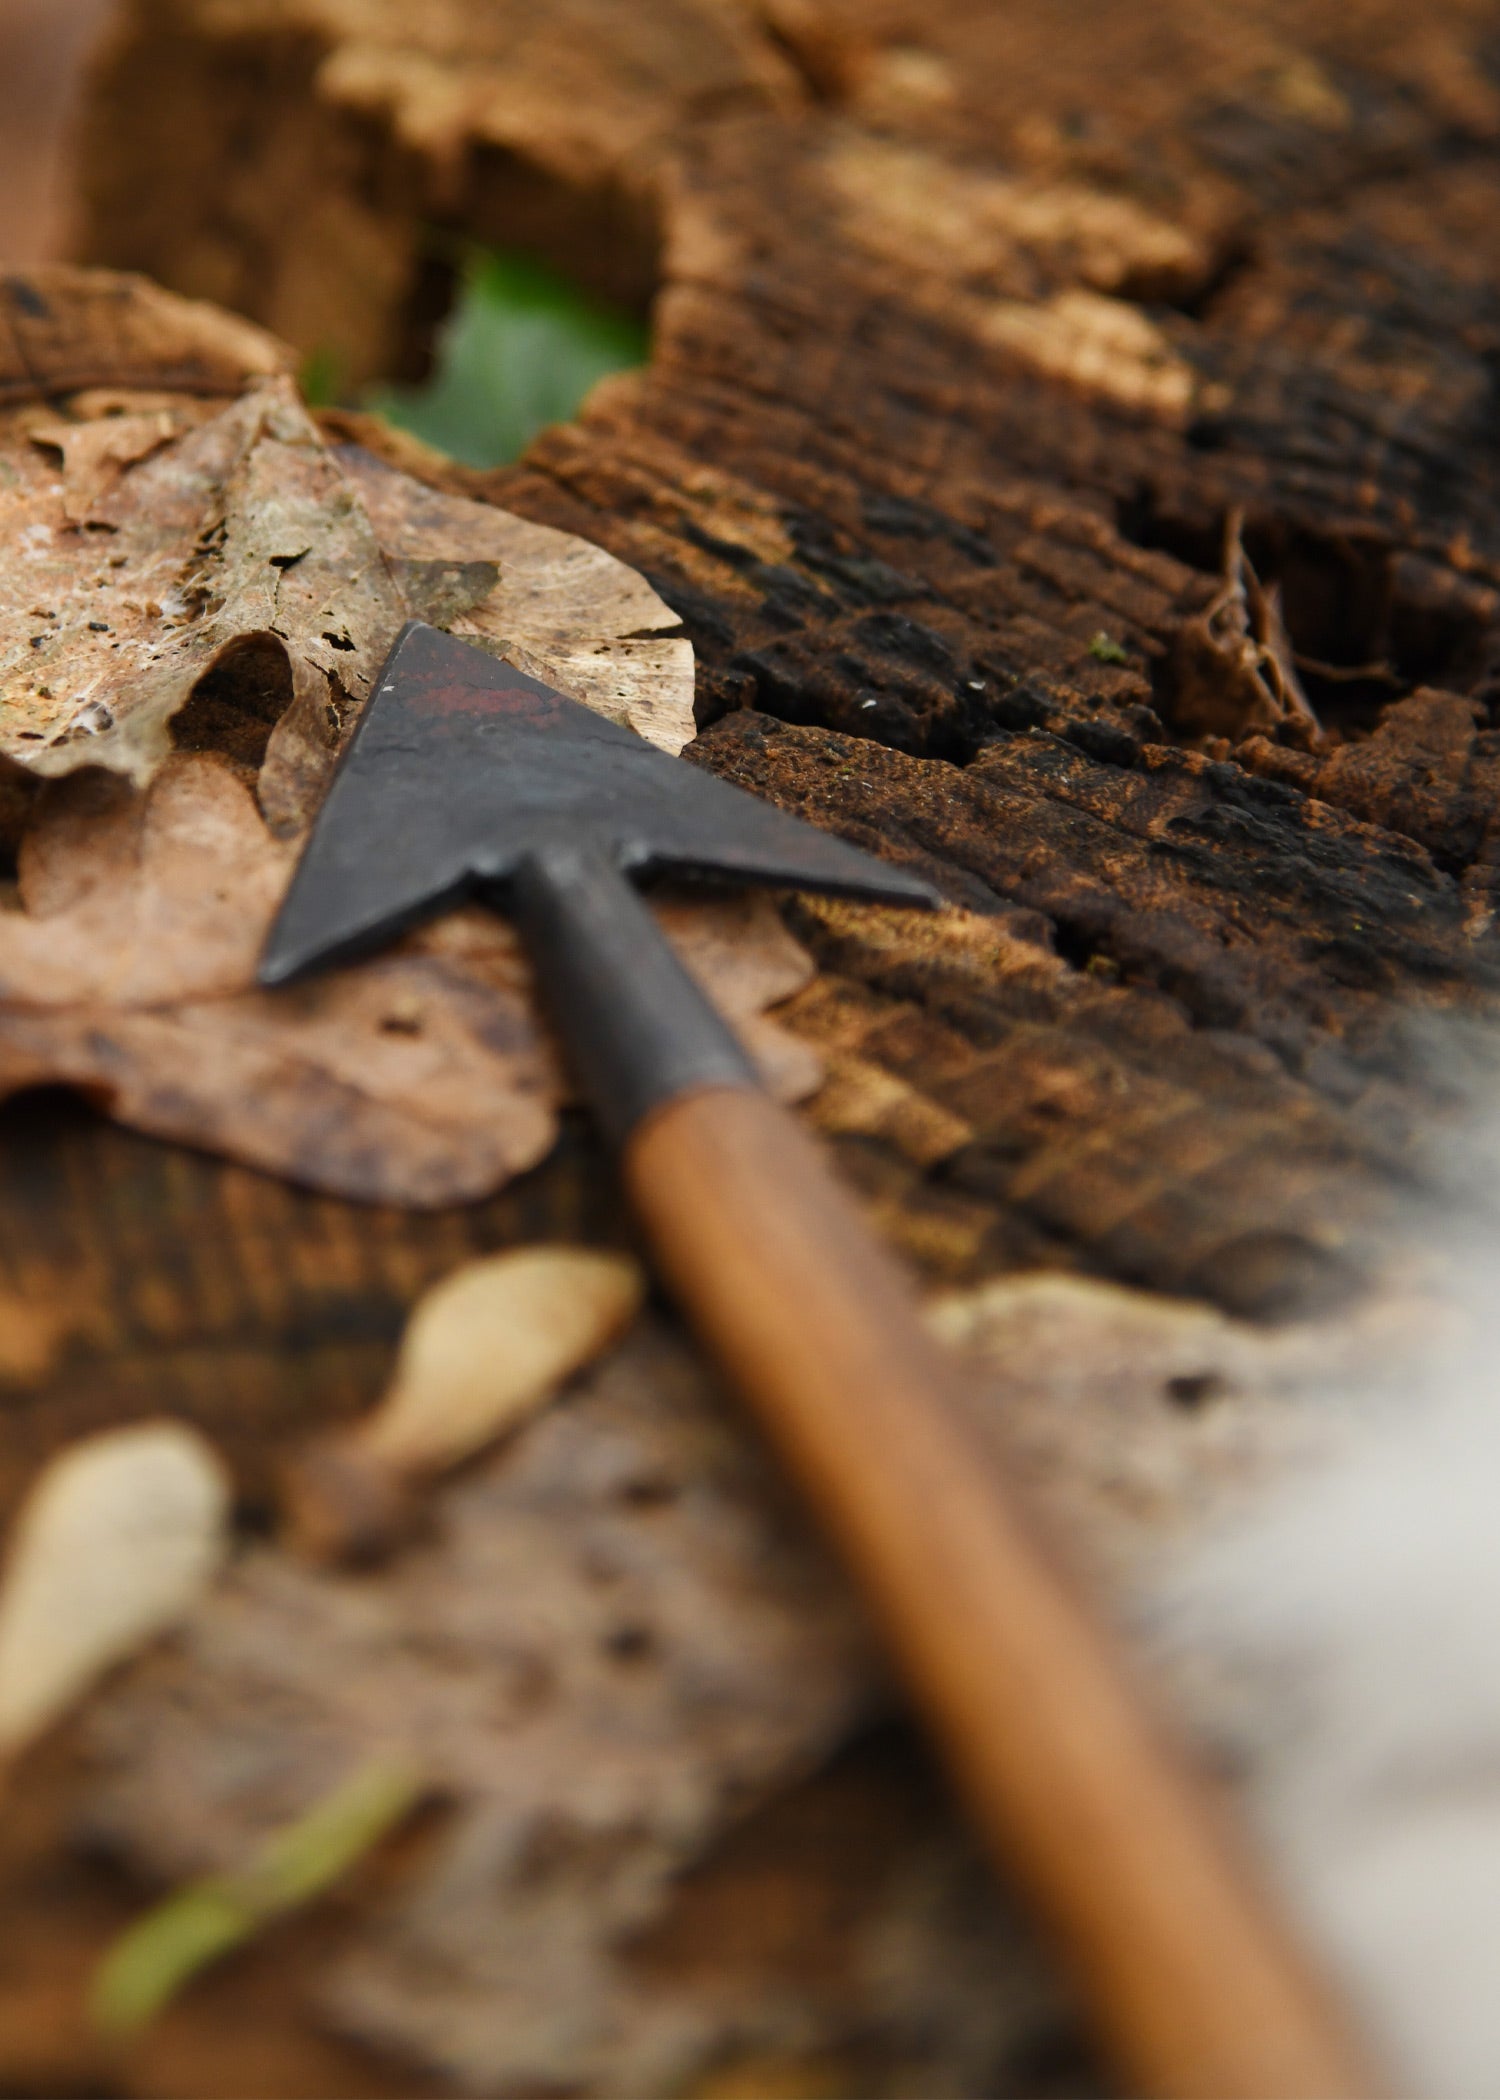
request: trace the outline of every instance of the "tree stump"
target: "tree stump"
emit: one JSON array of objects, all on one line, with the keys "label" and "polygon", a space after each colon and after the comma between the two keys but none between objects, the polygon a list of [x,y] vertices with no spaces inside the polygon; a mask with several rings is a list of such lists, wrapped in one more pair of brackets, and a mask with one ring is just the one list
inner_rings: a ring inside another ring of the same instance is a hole
[{"label": "tree stump", "polygon": [[[887,1234],[933,1283],[1067,1269],[1270,1324],[1354,1305],[1376,1282],[1396,1205],[1437,1200],[1424,1163],[1431,1129],[1454,1112],[1451,1067],[1427,1055],[1431,1018],[1488,1010],[1500,962],[1493,922],[1500,845],[1500,62],[1490,11],[1470,1],[1133,8],[1120,0],[998,10],[983,0],[618,0],[387,9],[370,0],[133,0],[95,70],[86,137],[79,253],[239,309],[355,379],[418,366],[441,292],[435,229],[533,249],[600,291],[652,309],[650,370],[608,383],[514,468],[481,476],[414,455],[357,417],[339,429],[423,475],[596,541],[642,572],[680,618],[698,656],[698,763],[924,872],[962,909],[925,923],[803,902],[791,921],[819,978],[783,1012],[828,1057],[830,1082],[809,1107]],[[18,1388],[15,1417],[32,1456],[147,1392],[206,1421],[234,1452],[251,1498],[292,1423],[347,1415],[367,1398],[416,1286],[469,1247],[621,1228],[596,1154],[576,1131],[553,1163],[503,1198],[435,1221],[360,1212],[103,1131],[62,1106],[11,1113],[6,1270],[38,1298],[88,1301],[60,1367]],[[933,1990],[941,1944],[913,1890],[951,1839],[929,1782],[904,1748],[851,1751],[810,1793],[762,1780],[760,1808],[653,1924],[642,1963],[774,1977],[781,2090],[1037,2089],[1087,2077],[1048,1987],[1017,1953],[1009,1972],[1025,2014],[986,2025],[984,1977],[950,1979],[940,2007],[916,1989],[902,2041],[871,2055],[868,1983],[810,1983],[810,1964],[849,1946],[839,1929],[853,1860],[883,1826],[903,1891],[881,1899],[901,1972]],[[239,2090],[202,2056],[249,2027],[258,2091],[412,2089],[401,2071],[313,2037],[291,1940],[225,1975],[131,2068],[132,2090]],[[36,1904],[50,1889],[57,1944],[31,1987],[61,1998],[123,1899],[39,1840],[10,1876]],[[708,1989],[719,2041],[692,2065],[701,2091],[735,2086],[735,2021]],[[64,1833],[85,1784],[64,1760],[50,1812]],[[307,1966],[349,1927],[344,1916],[300,1926]],[[924,2006],[962,2043],[919,2045]],[[231,1308],[216,1270],[247,1279]]]},{"label": "tree stump", "polygon": [[1043,1260],[1203,1295],[1255,1317],[1291,1310],[1352,1281],[1406,1115],[1426,1112],[1416,1071],[1390,1078],[1397,1008],[1471,1001],[1490,967],[1495,576],[1488,244],[1500,96],[1482,11],[1451,5],[1417,23],[1386,3],[1297,15],[1184,3],[1147,18],[1126,7],[858,9],[820,0],[733,10],[676,0],[639,16],[608,1],[424,13],[420,29],[371,7],[151,4],[129,13],[94,83],[83,252],[236,306],[355,373],[409,367],[428,290],[427,226],[535,245],[597,287],[655,298],[652,368],[602,388],[578,425],[547,434],[519,467],[463,485],[597,540],[646,573],[680,615],[698,654],[699,761],[930,869],[952,898],[1071,965],[1048,997],[982,984],[936,942],[872,945],[847,914],[801,914],[826,969],[804,1018],[903,1091],[839,1088],[821,1113],[917,1258],[951,1277]]}]

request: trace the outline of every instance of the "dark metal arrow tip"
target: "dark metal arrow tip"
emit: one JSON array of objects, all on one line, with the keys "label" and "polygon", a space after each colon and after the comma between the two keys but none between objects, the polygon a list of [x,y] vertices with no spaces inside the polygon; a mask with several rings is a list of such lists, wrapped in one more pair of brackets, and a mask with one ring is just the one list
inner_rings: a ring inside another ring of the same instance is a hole
[{"label": "dark metal arrow tip", "polygon": [[927,882],[651,746],[638,736],[485,651],[418,622],[402,630],[337,770],[259,967],[262,986],[281,986],[325,963],[354,956],[477,891],[491,898],[507,888],[520,866],[563,845],[585,847],[623,871],[652,871],[818,892],[913,908],[935,908],[943,899]]}]

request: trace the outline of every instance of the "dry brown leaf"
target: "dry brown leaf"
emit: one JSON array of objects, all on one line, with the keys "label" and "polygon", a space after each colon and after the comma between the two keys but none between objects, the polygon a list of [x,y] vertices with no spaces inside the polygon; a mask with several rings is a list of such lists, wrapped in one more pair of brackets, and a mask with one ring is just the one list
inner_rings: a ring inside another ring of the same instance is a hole
[{"label": "dry brown leaf", "polygon": [[[1059,1997],[1042,1984],[1039,1959],[957,1826],[870,1768],[805,1782],[889,1703],[861,1610],[771,1474],[766,1453],[679,1335],[648,1316],[569,1393],[439,1491],[440,1523],[376,1580],[310,1566],[257,1542],[206,1599],[183,1638],[145,1658],[84,1717],[90,1826],[126,1870],[156,1887],[233,1868],[360,1761],[415,1761],[447,1808],[372,1901],[348,1907],[336,1933],[308,1936],[300,1989],[319,2022],[458,2093],[656,2096],[691,2092],[723,2068],[871,2044],[897,2093],[984,2093]],[[883,1773],[905,1755],[887,1736],[873,1757]],[[820,1963],[815,1992],[796,1968],[805,1957]]]},{"label": "dry brown leaf", "polygon": [[[415,1761],[450,1808],[441,1831],[381,1904],[363,1906],[334,1945],[316,1947],[306,1982],[320,2020],[421,2065],[457,2092],[676,2093],[717,2055],[726,2024],[745,2047],[796,2045],[784,1999],[765,2005],[762,1974],[666,1976],[636,1959],[641,1934],[670,1907],[680,1875],[762,1798],[819,1765],[879,1696],[859,1610],[767,1477],[764,1458],[678,1338],[646,1320],[585,1376],[566,1407],[547,1409],[441,1493],[441,1524],[373,1581],[296,1562],[272,1546],[252,1548],[206,1599],[182,1642],[148,1659],[87,1718],[91,1826],[155,1884],[228,1870],[362,1759]],[[872,1982],[861,1998],[889,2020],[893,1989],[884,1955],[900,1895],[853,1927]],[[931,2020],[932,1998],[912,1986],[908,2018]],[[965,1919],[992,1961],[995,1936]]]},{"label": "dry brown leaf", "polygon": [[[322,1189],[359,1199],[435,1205],[478,1198],[543,1157],[553,1139],[561,1081],[531,1013],[529,973],[508,925],[479,908],[452,914],[370,961],[270,995],[254,989],[255,961],[290,872],[293,850],[271,836],[245,783],[212,755],[177,756],[144,792],[98,771],[51,785],[20,854],[20,909],[0,912],[0,1093],[51,1080],[82,1087],[133,1128],[207,1147]],[[804,984],[813,968],[765,898],[745,897],[706,904],[669,903],[662,918],[685,961],[737,1025]],[[805,1050],[789,1040],[769,1078],[790,1096],[817,1082]]]},{"label": "dry brown leaf", "polygon": [[67,1449],[46,1468],[16,1520],[0,1592],[0,1756],[12,1756],[53,1723],[105,1670],[186,1617],[216,1575],[227,1551],[230,1486],[225,1470],[204,1438],[180,1424],[156,1421],[90,1438]]},{"label": "dry brown leaf", "polygon": [[286,379],[267,379],[228,405],[188,402],[142,415],[117,415],[94,399],[74,397],[69,420],[29,407],[0,415],[0,754],[44,777],[98,764],[144,782],[172,749],[169,725],[214,663],[249,637],[271,637],[284,652],[295,688],[316,693],[320,744],[331,752],[343,724],[363,700],[404,614],[360,504]]},{"label": "dry brown leaf", "polygon": [[171,752],[170,724],[208,673],[246,650],[281,662],[262,736],[262,805],[277,831],[295,831],[310,817],[346,729],[408,612],[475,638],[676,752],[693,734],[693,655],[676,616],[637,574],[596,545],[479,504],[436,494],[351,447],[331,452],[299,401],[279,345],[212,310],[159,294],[141,281],[67,271],[9,280],[0,307],[0,405],[0,458],[0,755],[44,778],[99,764],[144,783]]},{"label": "dry brown leaf", "polygon": [[388,1549],[406,1526],[408,1489],[420,1479],[458,1464],[538,1410],[566,1381],[613,1343],[641,1309],[646,1279],[638,1264],[625,1256],[567,1247],[533,1247],[466,1264],[423,1295],[407,1326],[390,1388],[378,1409],[350,1432],[317,1442],[290,1469],[288,1480],[293,1526],[302,1549],[321,1559],[372,1558]]},{"label": "dry brown leaf", "polygon": [[[412,612],[477,641],[675,755],[695,735],[692,644],[680,636],[680,619],[634,570],[588,541],[487,506],[435,491],[350,446],[339,455],[362,500]],[[456,605],[442,595],[482,562],[496,565],[495,587]]]},{"label": "dry brown leaf", "polygon": [[80,529],[95,520],[95,508],[124,470],[183,433],[188,421],[169,405],[132,412],[127,397],[115,396],[108,405],[75,411],[75,420],[32,421],[25,426],[33,444],[59,455],[62,465],[62,505],[68,525]]},{"label": "dry brown leaf", "polygon": [[[330,450],[304,410],[271,339],[135,281],[64,271],[8,281],[0,300],[0,765],[7,822],[24,810],[37,776],[51,780],[20,849],[20,909],[0,913],[0,1093],[50,1079],[81,1086],[133,1127],[206,1146],[342,1195],[434,1205],[480,1196],[543,1156],[553,1138],[558,1080],[529,1014],[530,981],[508,929],[479,912],[455,916],[368,965],[268,999],[253,988],[254,962],[290,871],[286,841],[304,827],[387,648],[409,612],[471,635],[675,751],[692,733],[693,658],[675,616],[635,573],[594,545],[477,504],[438,495],[353,448]],[[664,907],[685,960],[750,1037],[777,1090],[793,1097],[818,1083],[811,1054],[756,1019],[763,1006],[797,988],[811,968],[764,903]]]}]

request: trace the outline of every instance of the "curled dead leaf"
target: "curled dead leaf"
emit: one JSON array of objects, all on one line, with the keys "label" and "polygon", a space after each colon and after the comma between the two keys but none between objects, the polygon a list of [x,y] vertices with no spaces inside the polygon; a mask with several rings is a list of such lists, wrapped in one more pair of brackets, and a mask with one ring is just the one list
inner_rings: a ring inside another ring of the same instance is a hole
[{"label": "curled dead leaf", "polygon": [[645,1295],[645,1278],[638,1264],[626,1256],[568,1247],[533,1247],[466,1264],[424,1295],[407,1326],[390,1388],[377,1410],[351,1433],[316,1445],[291,1469],[290,1498],[294,1525],[303,1548],[320,1558],[367,1557],[387,1547],[405,1523],[407,1490],[412,1481],[456,1465],[536,1412],[572,1377],[616,1341],[636,1316]]},{"label": "curled dead leaf", "polygon": [[1301,750],[1317,750],[1324,734],[1301,682],[1294,650],[1282,615],[1278,585],[1262,583],[1243,546],[1243,513],[1234,509],[1226,521],[1221,588],[1201,615],[1185,623],[1175,641],[1173,655],[1173,716],[1177,728],[1194,735],[1225,735],[1235,741],[1253,734],[1268,734]]},{"label": "curled dead leaf", "polygon": [[0,1756],[12,1756],[50,1725],[107,1669],[182,1619],[211,1582],[227,1553],[230,1488],[226,1472],[205,1439],[180,1424],[155,1421],[89,1438],[67,1449],[44,1470],[16,1521],[0,1593]]},{"label": "curled dead leaf", "polygon": [[77,419],[29,423],[28,434],[33,444],[58,454],[62,463],[62,500],[68,524],[82,528],[91,522],[95,507],[122,472],[180,434],[186,425],[171,406],[146,408],[132,414],[129,398],[116,396],[106,405],[94,404],[98,413],[77,412]]}]

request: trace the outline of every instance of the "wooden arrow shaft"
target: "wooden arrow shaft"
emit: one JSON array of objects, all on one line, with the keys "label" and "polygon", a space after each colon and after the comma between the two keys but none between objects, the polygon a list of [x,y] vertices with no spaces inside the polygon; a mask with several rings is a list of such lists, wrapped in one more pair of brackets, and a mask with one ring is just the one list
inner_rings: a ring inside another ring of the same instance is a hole
[{"label": "wooden arrow shaft", "polygon": [[955,1365],[927,1337],[906,1279],[873,1239],[799,1127],[759,1091],[738,1043],[677,961],[649,910],[608,857],[581,838],[527,854],[505,893],[578,1078],[621,1154],[624,1177],[668,1285],[775,1445],[860,1583],[899,1666],[1000,1864],[1020,1880],[1051,1924],[1120,2065],[1145,2091],[1177,2100],[1336,2100],[1374,2087],[1332,2006],[1285,1936],[1188,1766],[1155,1732],[1117,1654],[1032,1537],[967,1423]]},{"label": "wooden arrow shaft", "polygon": [[1029,1532],[965,1421],[954,1366],[925,1335],[906,1279],[874,1241],[800,1129],[759,1092],[727,1086],[695,1092],[655,1110],[625,1143],[622,1171],[667,1283],[770,1437],[860,1582],[898,1664],[997,1858],[1048,1918],[1120,2065],[1144,2092],[1190,2100],[1322,2100],[1374,2090],[1376,2083],[1333,2005],[1282,1930],[1197,1778],[1155,1730],[1120,1659]]}]

